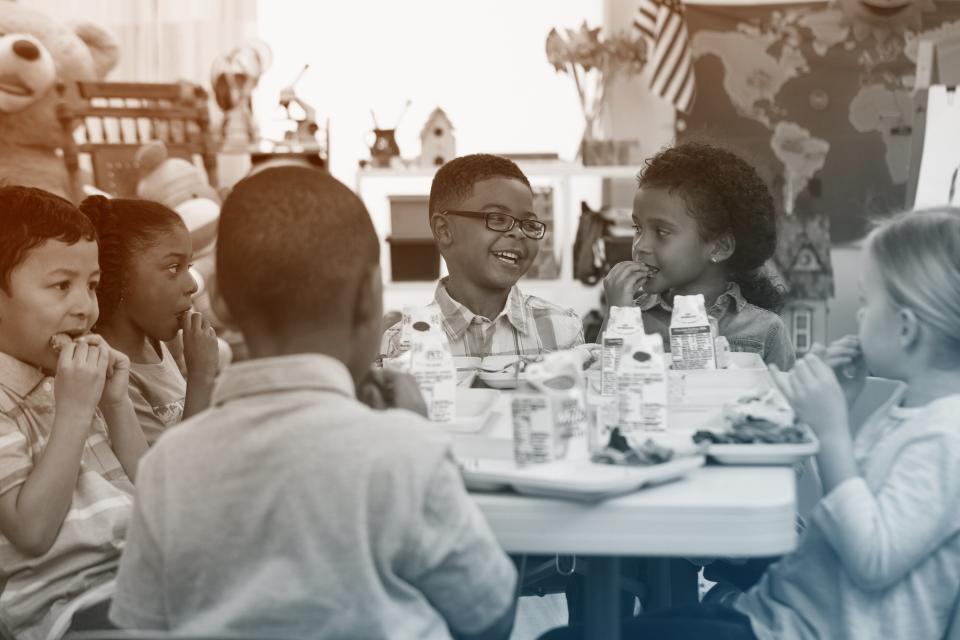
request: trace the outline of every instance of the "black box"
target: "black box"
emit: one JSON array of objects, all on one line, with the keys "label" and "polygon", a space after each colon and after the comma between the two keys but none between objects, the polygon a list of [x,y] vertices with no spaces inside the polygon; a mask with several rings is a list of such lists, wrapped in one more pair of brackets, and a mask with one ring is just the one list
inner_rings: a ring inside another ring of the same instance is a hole
[{"label": "black box", "polygon": [[440,260],[439,251],[433,238],[410,238],[389,236],[386,241],[390,244],[390,252],[392,281],[435,281],[439,278]]}]

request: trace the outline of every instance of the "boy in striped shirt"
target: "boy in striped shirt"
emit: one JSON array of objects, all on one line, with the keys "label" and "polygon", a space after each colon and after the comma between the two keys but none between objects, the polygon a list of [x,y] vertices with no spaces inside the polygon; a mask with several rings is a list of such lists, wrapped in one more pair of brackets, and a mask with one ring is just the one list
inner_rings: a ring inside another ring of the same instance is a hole
[{"label": "boy in striped shirt", "polygon": [[[528,270],[536,258],[547,227],[533,212],[533,194],[528,179],[513,161],[489,154],[473,154],[454,159],[439,169],[432,183],[429,204],[431,230],[450,273],[438,283],[434,296],[453,355],[479,357],[510,354],[531,355],[570,348],[583,342],[582,322],[576,313],[534,296],[522,294],[516,283]],[[391,357],[400,354],[400,325],[396,324],[384,333],[381,352]]]},{"label": "boy in striped shirt", "polygon": [[99,275],[98,250],[93,225],[78,209],[64,199],[31,187],[0,187],[0,586],[0,625],[20,640],[58,638],[69,628],[107,626],[105,615],[132,505],[133,479],[138,459],[147,447],[127,391],[129,359],[89,332],[98,316],[96,293]]}]

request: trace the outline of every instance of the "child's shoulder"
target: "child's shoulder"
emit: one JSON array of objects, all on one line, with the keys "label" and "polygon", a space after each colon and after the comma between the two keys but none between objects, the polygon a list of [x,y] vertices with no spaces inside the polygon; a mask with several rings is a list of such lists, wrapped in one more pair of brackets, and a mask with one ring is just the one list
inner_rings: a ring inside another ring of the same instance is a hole
[{"label": "child's shoulder", "polygon": [[552,315],[563,316],[579,319],[578,314],[571,308],[562,306],[549,301],[543,298],[530,294],[521,294],[525,309],[545,312]]},{"label": "child's shoulder", "polygon": [[932,431],[944,432],[960,446],[960,432],[957,428],[957,416],[960,412],[960,393],[954,393],[940,398],[930,403],[920,411],[916,417],[922,428]]}]

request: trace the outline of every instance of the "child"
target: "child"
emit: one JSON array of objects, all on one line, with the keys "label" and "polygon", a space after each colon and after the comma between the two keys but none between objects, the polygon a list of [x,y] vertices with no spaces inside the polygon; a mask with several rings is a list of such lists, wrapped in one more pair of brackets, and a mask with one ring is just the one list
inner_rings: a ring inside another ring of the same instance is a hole
[{"label": "child", "polygon": [[[769,568],[754,588],[737,598],[719,617],[740,630],[726,637],[788,640],[830,638],[888,638],[935,639],[956,637],[955,606],[960,595],[960,478],[960,430],[957,419],[960,414],[960,208],[906,213],[880,226],[867,237],[862,275],[862,302],[857,339],[843,338],[820,355],[812,354],[800,360],[788,375],[773,367],[774,378],[795,409],[799,419],[812,427],[821,442],[817,460],[825,495],[813,511],[796,550]],[[863,388],[866,372],[906,383],[852,435],[848,419],[849,406]],[[705,638],[717,608],[707,608],[698,621],[677,621],[672,638],[687,638],[675,630],[696,625]],[[637,620],[634,631],[646,630],[647,621]]]},{"label": "child", "polygon": [[[534,262],[547,227],[533,213],[533,194],[528,180],[516,164],[508,159],[488,154],[475,154],[454,159],[440,168],[433,179],[429,202],[430,226],[450,274],[438,283],[433,300],[443,317],[443,327],[454,355],[479,357],[508,354],[536,355],[545,352],[566,349],[583,343],[582,324],[576,313],[534,296],[522,294],[516,284]],[[399,355],[400,325],[396,324],[384,333],[382,352],[388,356]]]},{"label": "child", "polygon": [[266,169],[238,183],[225,202],[220,222],[217,263],[222,293],[243,333],[252,359],[229,366],[218,379],[211,409],[164,435],[143,459],[128,544],[122,562],[110,618],[123,627],[162,629],[185,635],[240,633],[253,637],[441,638],[453,634],[481,638],[506,638],[512,625],[516,572],[467,494],[448,447],[431,423],[407,410],[374,411],[355,400],[355,388],[368,376],[378,349],[383,314],[378,241],[363,202],[326,172],[297,167]]},{"label": "child", "polygon": [[30,640],[61,636],[72,620],[96,623],[97,612],[106,625],[103,603],[110,597],[131,506],[136,465],[146,445],[127,392],[129,361],[97,335],[88,333],[98,316],[96,291],[100,273],[95,232],[89,220],[68,201],[38,189],[16,186],[0,187],[0,585],[0,625],[19,638]]},{"label": "child", "polygon": [[[145,200],[115,199],[93,196],[83,201],[79,207],[92,220],[98,235],[101,271],[99,290],[100,318],[94,330],[131,359],[129,392],[146,439],[152,445],[164,430],[207,407],[218,365],[218,346],[215,332],[199,313],[191,310],[192,297],[197,292],[197,285],[189,270],[192,254],[190,233],[177,214],[163,205]],[[186,371],[186,380],[165,341],[174,340],[182,329],[182,354]]]},{"label": "child", "polygon": [[639,176],[639,188],[634,198],[633,217],[636,233],[633,245],[633,260],[615,265],[603,281],[609,306],[642,306],[646,331],[660,333],[669,346],[668,330],[672,311],[670,303],[674,295],[704,294],[708,313],[718,319],[720,334],[726,337],[732,350],[758,352],[764,361],[788,370],[795,360],[795,350],[777,313],[782,305],[781,293],[759,269],[773,254],[776,244],[775,210],[771,195],[754,168],[733,153],[706,144],[686,143],[660,152],[647,162]]},{"label": "child", "polygon": [[[736,608],[750,617],[755,634],[761,638],[828,637],[843,629],[848,637],[942,638],[960,589],[960,512],[960,478],[955,460],[960,459],[960,433],[956,420],[960,407],[960,208],[906,213],[874,230],[867,239],[862,280],[862,306],[858,313],[859,343],[841,340],[826,353],[826,363],[817,356],[804,357],[789,376],[774,376],[802,419],[817,432],[821,445],[817,460],[825,496],[812,515],[812,523],[795,552],[770,568],[757,586],[736,601]],[[873,375],[902,381],[906,384],[851,437],[848,425],[848,403],[854,400],[868,370]],[[835,377],[828,364],[840,370]]]}]

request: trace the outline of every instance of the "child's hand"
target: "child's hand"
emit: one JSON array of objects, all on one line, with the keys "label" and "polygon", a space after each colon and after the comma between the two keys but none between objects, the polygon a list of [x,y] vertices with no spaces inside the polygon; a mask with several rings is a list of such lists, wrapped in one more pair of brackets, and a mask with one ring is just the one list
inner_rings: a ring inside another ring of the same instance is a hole
[{"label": "child's hand", "polygon": [[93,332],[78,339],[78,342],[84,342],[92,348],[96,347],[102,349],[103,357],[107,357],[107,364],[105,385],[100,400],[100,406],[118,404],[128,399],[128,390],[130,367],[130,361],[128,356],[119,350],[112,348],[102,336]]},{"label": "child's hand", "polygon": [[219,365],[219,348],[216,333],[208,321],[204,319],[201,313],[191,310],[184,314],[181,321],[184,360],[187,370],[188,377],[201,376],[211,380],[216,376]]},{"label": "child's hand", "polygon": [[868,372],[860,344],[858,336],[854,335],[846,335],[825,348],[819,344],[814,344],[810,352],[821,358],[827,365],[833,369],[847,399],[848,407],[852,405],[864,388]]},{"label": "child's hand", "polygon": [[427,407],[415,379],[412,375],[390,369],[379,369],[373,368],[368,377],[358,388],[357,395],[359,400],[374,409],[382,410],[392,408],[405,409],[416,413],[424,417],[428,417]]},{"label": "child's hand", "polygon": [[65,344],[61,349],[54,381],[55,385],[55,409],[58,415],[76,416],[88,429],[87,417],[92,418],[104,389],[109,359],[109,354],[97,344],[90,344],[84,340],[77,340]]},{"label": "child's hand", "polygon": [[799,420],[808,424],[823,441],[843,437],[849,439],[848,415],[845,397],[834,373],[820,357],[810,354],[799,360],[787,375],[779,371],[775,364],[770,366],[775,384],[784,394],[794,409]]},{"label": "child's hand", "polygon": [[633,261],[623,261],[614,266],[608,273],[603,281],[604,291],[608,306],[630,307],[634,305],[634,300],[643,283],[649,275],[649,268],[645,264]]}]

